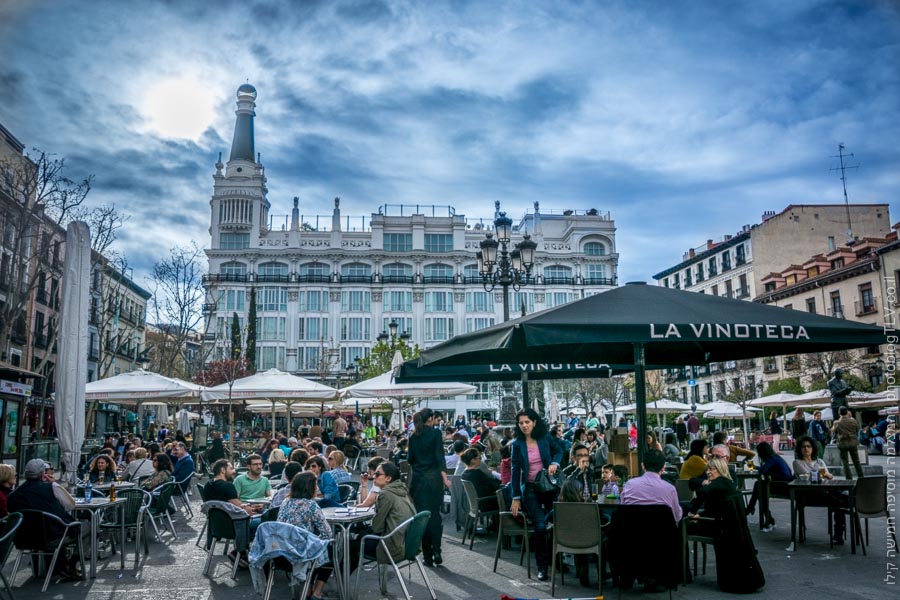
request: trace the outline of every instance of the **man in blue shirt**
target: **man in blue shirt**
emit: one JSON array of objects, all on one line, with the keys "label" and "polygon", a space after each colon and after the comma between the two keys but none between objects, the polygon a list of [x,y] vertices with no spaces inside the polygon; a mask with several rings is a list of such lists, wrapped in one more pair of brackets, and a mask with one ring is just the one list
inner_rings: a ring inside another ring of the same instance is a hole
[{"label": "man in blue shirt", "polygon": [[187,492],[191,481],[187,478],[193,474],[195,469],[194,462],[183,442],[177,442],[173,444],[172,453],[172,458],[177,459],[174,463],[173,472],[173,477],[176,482],[182,482],[180,486],[183,491]]},{"label": "man in blue shirt", "polygon": [[576,429],[580,422],[579,418],[575,416],[574,412],[569,412],[568,417],[569,417],[568,426],[570,430]]}]

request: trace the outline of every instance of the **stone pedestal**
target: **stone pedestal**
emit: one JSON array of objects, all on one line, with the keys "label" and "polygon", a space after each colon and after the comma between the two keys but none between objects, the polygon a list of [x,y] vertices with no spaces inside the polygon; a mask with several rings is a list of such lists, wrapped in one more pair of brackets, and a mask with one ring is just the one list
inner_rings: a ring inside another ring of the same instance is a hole
[{"label": "stone pedestal", "polygon": [[[833,471],[833,467],[841,467],[840,451],[835,444],[828,444],[825,448],[823,459],[831,472]],[[857,449],[861,465],[869,465],[867,450],[866,447],[860,445]]]}]

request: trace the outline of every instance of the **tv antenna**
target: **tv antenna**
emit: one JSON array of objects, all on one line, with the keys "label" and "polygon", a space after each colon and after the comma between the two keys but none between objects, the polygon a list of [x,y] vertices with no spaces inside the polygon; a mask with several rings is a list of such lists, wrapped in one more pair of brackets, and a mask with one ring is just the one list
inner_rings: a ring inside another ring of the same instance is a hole
[{"label": "tv antenna", "polygon": [[854,239],[852,232],[851,215],[849,205],[849,200],[847,192],[846,179],[846,170],[851,169],[858,169],[859,165],[849,165],[845,164],[845,158],[850,158],[854,157],[854,153],[844,154],[845,146],[842,142],[838,144],[839,154],[830,158],[839,158],[839,167],[830,168],[830,171],[840,171],[841,174],[840,179],[842,182],[846,210],[847,226],[847,241],[849,245]]}]

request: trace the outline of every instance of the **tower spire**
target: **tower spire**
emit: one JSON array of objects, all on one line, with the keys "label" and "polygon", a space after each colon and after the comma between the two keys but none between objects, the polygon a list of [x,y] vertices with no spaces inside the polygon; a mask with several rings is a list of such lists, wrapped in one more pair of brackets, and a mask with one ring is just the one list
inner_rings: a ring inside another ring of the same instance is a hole
[{"label": "tower spire", "polygon": [[229,161],[244,160],[251,162],[255,161],[253,120],[255,116],[255,100],[257,96],[257,91],[251,84],[245,83],[240,86],[237,91],[237,101],[236,120],[233,139]]}]

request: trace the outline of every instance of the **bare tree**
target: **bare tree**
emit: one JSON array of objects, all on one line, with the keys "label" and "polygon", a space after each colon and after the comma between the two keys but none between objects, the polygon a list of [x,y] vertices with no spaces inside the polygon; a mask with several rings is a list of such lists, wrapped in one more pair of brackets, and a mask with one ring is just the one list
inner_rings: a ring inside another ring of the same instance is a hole
[{"label": "bare tree", "polygon": [[0,349],[7,351],[12,331],[23,323],[28,302],[39,285],[45,282],[46,273],[40,266],[40,259],[49,257],[50,253],[59,251],[59,245],[48,247],[40,242],[59,232],[72,217],[83,213],[79,212],[91,187],[92,176],[77,182],[65,177],[65,160],[56,158],[37,150],[33,156],[15,154],[0,156],[0,230],[2,237],[2,265],[0,269],[0,282],[6,290],[0,308]]},{"label": "bare tree", "polygon": [[155,263],[149,280],[152,297],[148,309],[155,326],[161,330],[152,350],[152,369],[162,374],[189,379],[193,376],[193,365],[186,354],[189,341],[201,325],[201,307],[205,294],[202,282],[203,271],[202,264],[203,252],[193,241],[189,246],[172,248],[169,256]]}]

